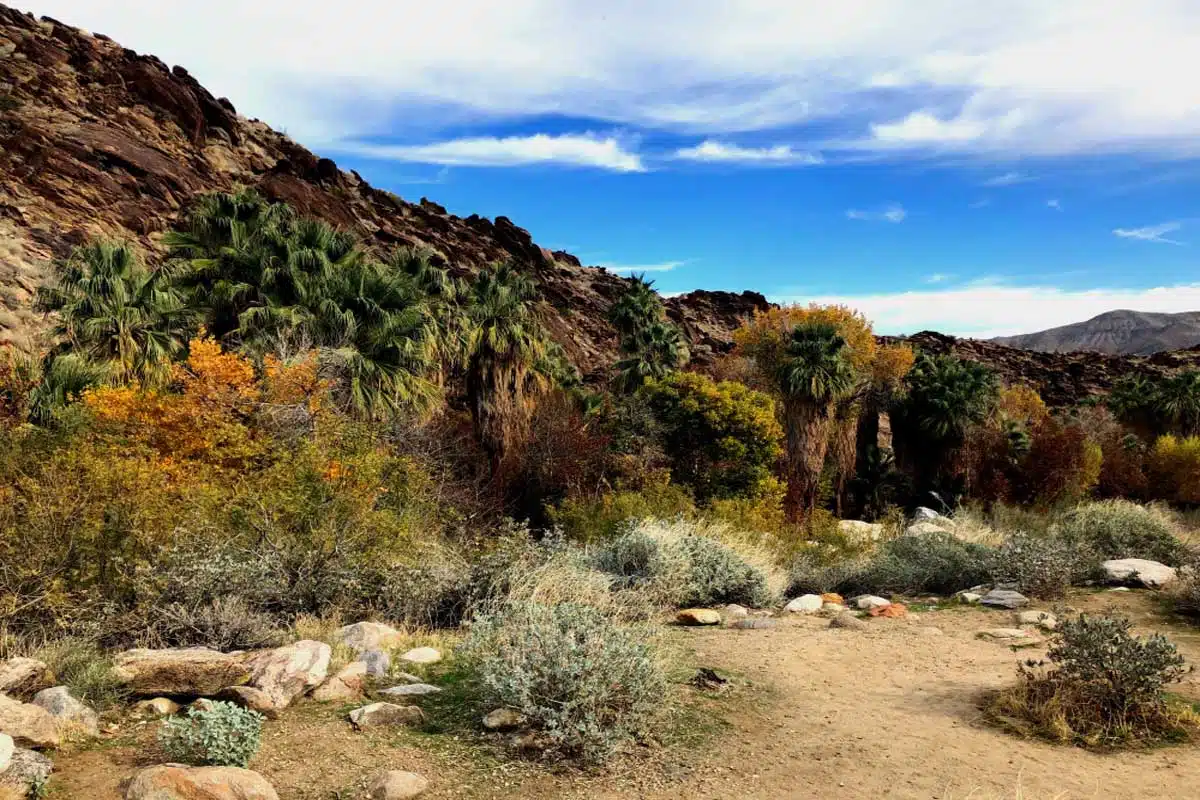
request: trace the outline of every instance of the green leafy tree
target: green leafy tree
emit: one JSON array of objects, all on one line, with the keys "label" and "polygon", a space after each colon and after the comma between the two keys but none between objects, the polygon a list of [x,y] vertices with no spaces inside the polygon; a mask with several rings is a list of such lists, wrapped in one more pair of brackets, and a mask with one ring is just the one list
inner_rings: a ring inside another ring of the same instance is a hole
[{"label": "green leafy tree", "polygon": [[37,303],[42,310],[56,313],[54,331],[59,343],[48,357],[53,359],[69,353],[96,364],[114,380],[159,385],[169,378],[171,360],[183,351],[186,332],[186,313],[179,294],[163,274],[148,270],[131,244],[106,241],[94,241],[74,250],[69,259],[57,265],[58,279],[56,286],[41,289]]},{"label": "green leafy tree", "polygon": [[627,392],[635,390],[648,380],[659,380],[685,366],[690,356],[686,340],[676,326],[665,322],[656,322],[636,333],[627,335],[623,340],[622,349],[626,356],[618,362],[616,384],[619,389]]},{"label": "green leafy tree", "polygon": [[782,453],[783,431],[777,419],[774,398],[735,382],[717,382],[703,375],[692,373],[678,373],[646,384],[642,389],[658,422],[665,451],[671,461],[672,479],[691,485],[698,501],[754,496],[768,483],[775,463]]}]

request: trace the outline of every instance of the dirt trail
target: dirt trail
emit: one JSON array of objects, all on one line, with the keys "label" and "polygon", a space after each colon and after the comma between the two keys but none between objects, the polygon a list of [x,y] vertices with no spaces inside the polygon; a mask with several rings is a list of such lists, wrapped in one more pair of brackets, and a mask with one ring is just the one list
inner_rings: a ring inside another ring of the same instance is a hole
[{"label": "dirt trail", "polygon": [[[334,712],[279,722],[256,766],[272,779],[284,800],[359,797],[355,785],[378,768],[419,768],[435,781],[428,797],[593,798],[604,800],[703,798],[819,798],[823,800],[869,800],[873,798],[1075,800],[1087,798],[1200,797],[1200,747],[1178,746],[1133,753],[1101,754],[1018,739],[983,725],[976,705],[981,692],[1012,682],[1018,662],[1041,655],[1045,649],[1018,650],[974,638],[977,630],[1013,625],[1012,613],[964,609],[915,614],[905,619],[872,619],[866,631],[832,630],[819,618],[788,619],[770,630],[701,630],[684,632],[702,664],[731,671],[752,684],[729,702],[731,728],[682,763],[681,770],[632,770],[600,777],[554,775],[532,768],[470,765],[461,752],[430,753],[382,736],[365,742],[336,721]],[[116,800],[118,776],[131,773],[130,753],[119,748],[82,753],[61,762],[64,796]],[[1140,626],[1165,629],[1148,595],[1103,593],[1071,598],[1074,608],[1092,611],[1111,606],[1130,614]],[[1168,632],[1191,662],[1200,664],[1200,635],[1172,625]],[[1180,691],[1200,699],[1200,677],[1190,676]]]}]

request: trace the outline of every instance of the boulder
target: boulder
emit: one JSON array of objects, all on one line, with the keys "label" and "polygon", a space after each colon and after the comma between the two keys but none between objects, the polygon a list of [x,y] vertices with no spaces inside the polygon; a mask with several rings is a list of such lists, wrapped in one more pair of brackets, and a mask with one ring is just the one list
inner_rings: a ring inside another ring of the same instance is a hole
[{"label": "boulder", "polygon": [[978,604],[982,599],[983,595],[979,593],[968,591],[964,591],[954,595],[960,602],[966,604]]},{"label": "boulder", "polygon": [[719,612],[724,620],[731,620],[744,619],[749,617],[749,610],[743,606],[735,604],[730,604],[723,607]]},{"label": "boulder", "polygon": [[279,710],[274,703],[272,697],[262,690],[252,686],[232,686],[223,688],[217,695],[215,699],[233,703],[244,708],[255,711],[270,719],[278,719]]},{"label": "boulder", "polygon": [[256,772],[234,767],[190,767],[178,764],[165,764],[144,769],[135,775],[125,792],[125,800],[279,800],[278,794],[267,780]]},{"label": "boulder", "polygon": [[379,776],[371,785],[369,792],[369,800],[406,800],[417,797],[426,791],[429,785],[428,780],[418,774],[404,771],[390,771]]},{"label": "boulder", "polygon": [[312,694],[313,699],[322,702],[329,702],[351,700],[359,698],[362,694],[367,673],[367,664],[361,661],[355,661],[345,666],[314,690]]},{"label": "boulder", "polygon": [[345,626],[337,630],[334,635],[337,641],[359,653],[372,650],[381,650],[395,645],[405,636],[402,632],[388,625],[381,623],[364,621]]},{"label": "boulder", "polygon": [[1034,610],[1020,611],[1016,616],[1018,623],[1023,626],[1032,626],[1037,627],[1045,631],[1051,631],[1056,629],[1057,625],[1057,619],[1052,613],[1044,611]]},{"label": "boulder", "polygon": [[99,732],[99,717],[95,711],[72,696],[68,687],[60,686],[39,691],[31,703],[44,709],[58,720],[61,733],[80,732],[90,736],[97,736]]},{"label": "boulder", "polygon": [[228,686],[244,684],[251,675],[243,657],[223,653],[205,648],[176,648],[160,650],[136,649],[118,654],[114,659],[114,673],[134,695],[154,697],[160,695],[187,696],[209,696]]},{"label": "boulder", "polygon": [[16,696],[30,696],[41,689],[51,685],[52,678],[48,666],[40,660],[17,657],[0,662],[0,693]]},{"label": "boulder", "polygon": [[391,663],[391,659],[389,653],[383,650],[368,650],[360,655],[358,660],[364,664],[366,669],[366,674],[373,677],[385,677],[388,673]]},{"label": "boulder", "polygon": [[676,622],[681,625],[686,626],[701,626],[718,625],[722,622],[720,613],[714,610],[693,608],[679,611],[676,616]]},{"label": "boulder", "polygon": [[141,717],[164,717],[178,713],[182,707],[173,700],[161,697],[138,702],[132,708],[133,715]]},{"label": "boulder", "polygon": [[1030,646],[1040,644],[1041,638],[1021,628],[995,628],[978,631],[977,636],[982,639],[1017,646]]},{"label": "boulder", "polygon": [[868,624],[859,618],[851,612],[847,611],[840,614],[831,619],[829,626],[830,628],[860,631],[868,629]]},{"label": "boulder", "polygon": [[429,664],[436,663],[442,660],[442,653],[434,647],[420,647],[411,649],[400,656],[400,660],[410,663],[417,664]]},{"label": "boulder", "polygon": [[257,654],[248,662],[251,671],[249,686],[263,690],[276,708],[282,710],[303,694],[320,685],[326,678],[331,656],[331,647],[323,642],[308,640],[304,640]]},{"label": "boulder", "polygon": [[862,595],[852,599],[851,603],[853,607],[859,610],[869,610],[875,608],[883,608],[891,605],[891,601],[881,597],[872,595]]},{"label": "boulder", "polygon": [[1016,591],[1007,589],[993,589],[979,599],[980,604],[991,607],[1010,609],[1016,609],[1028,605],[1030,601],[1023,595]]},{"label": "boulder", "polygon": [[946,533],[946,529],[942,525],[932,521],[919,521],[911,524],[904,530],[906,534],[912,536],[916,536]]},{"label": "boulder", "polygon": [[483,717],[482,722],[484,728],[491,731],[511,731],[524,725],[526,721],[525,716],[515,710],[504,708],[497,708]]},{"label": "boulder", "polygon": [[884,525],[856,520],[840,520],[838,526],[839,532],[855,543],[866,543],[875,542],[882,538],[884,531]]},{"label": "boulder", "polygon": [[1177,576],[1176,569],[1158,562],[1143,559],[1131,558],[1104,561],[1101,565],[1109,580],[1116,583],[1134,583],[1152,589],[1160,588],[1175,580]]},{"label": "boulder", "polygon": [[[42,785],[48,780],[53,770],[53,762],[46,756],[32,750],[16,747],[11,754],[7,768],[0,771],[0,790],[15,790],[17,797],[25,797],[32,794],[34,787]],[[0,791],[0,797],[4,792]]]},{"label": "boulder", "polygon": [[913,514],[913,520],[940,520],[945,519],[941,514],[927,507],[918,507]]},{"label": "boulder", "polygon": [[394,726],[413,726],[421,724],[425,720],[425,715],[418,706],[408,705],[397,705],[385,702],[378,702],[352,710],[349,714],[349,719],[356,729],[363,729],[371,727]]},{"label": "boulder", "polygon": [[392,697],[413,697],[422,696],[430,694],[440,693],[442,689],[432,685],[424,683],[414,683],[395,686],[382,690],[378,693]]},{"label": "boulder", "polygon": [[11,737],[17,745],[36,748],[53,747],[58,745],[61,740],[58,722],[50,713],[40,706],[21,702],[0,694],[0,733],[4,733]]},{"label": "boulder", "polygon": [[12,760],[13,755],[16,749],[14,740],[8,734],[0,733],[0,773],[3,773],[8,767]]},{"label": "boulder", "polygon": [[774,628],[778,626],[777,620],[769,618],[763,618],[758,617],[735,620],[730,627],[739,630],[761,630]]},{"label": "boulder", "polygon": [[797,614],[814,614],[821,610],[824,604],[821,595],[807,594],[793,599],[785,605],[784,610],[785,612]]}]

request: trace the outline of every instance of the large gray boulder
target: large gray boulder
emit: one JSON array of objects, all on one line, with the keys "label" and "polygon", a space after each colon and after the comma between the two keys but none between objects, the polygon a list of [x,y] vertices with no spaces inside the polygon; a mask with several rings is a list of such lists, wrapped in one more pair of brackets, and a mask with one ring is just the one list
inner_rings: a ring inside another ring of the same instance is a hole
[{"label": "large gray boulder", "polygon": [[90,736],[97,736],[99,732],[99,717],[95,711],[71,695],[68,686],[58,686],[40,691],[34,698],[32,703],[44,709],[59,721],[60,732],[65,735],[80,733]]},{"label": "large gray boulder", "polygon": [[303,640],[293,644],[256,654],[249,660],[250,676],[249,685],[264,692],[277,709],[284,709],[296,699],[321,684],[326,678],[331,657],[331,647],[323,642],[311,640]]},{"label": "large gray boulder", "polygon": [[1029,599],[1017,591],[1005,589],[993,589],[983,596],[978,602],[982,605],[996,608],[1015,609],[1029,605]]},{"label": "large gray boulder", "polygon": [[144,769],[133,778],[125,793],[125,800],[279,800],[278,794],[268,781],[256,772],[234,767],[190,767],[178,764],[165,764]]},{"label": "large gray boulder", "polygon": [[1176,569],[1161,563],[1144,559],[1131,558],[1104,561],[1101,566],[1110,581],[1117,583],[1133,583],[1152,589],[1158,589],[1175,580],[1177,576]]},{"label": "large gray boulder", "polygon": [[144,697],[171,696],[211,696],[228,686],[244,684],[251,675],[243,656],[223,653],[205,648],[174,648],[161,650],[139,649],[126,651],[114,657],[114,672],[133,694]]}]

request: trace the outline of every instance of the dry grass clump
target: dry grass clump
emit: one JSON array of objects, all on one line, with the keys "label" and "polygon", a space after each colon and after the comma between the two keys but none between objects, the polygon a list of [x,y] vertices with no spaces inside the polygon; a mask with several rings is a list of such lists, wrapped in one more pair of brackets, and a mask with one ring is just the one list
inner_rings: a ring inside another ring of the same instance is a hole
[{"label": "dry grass clump", "polygon": [[988,720],[1014,733],[1048,739],[1058,743],[1107,748],[1128,747],[1191,739],[1200,729],[1200,716],[1190,704],[1168,695],[1164,689],[1190,672],[1174,644],[1158,633],[1144,638],[1131,635],[1129,619],[1108,616],[1082,617],[1062,623],[1060,639],[1048,651],[1049,662],[1028,662],[1019,668],[1018,684],[989,698],[984,708]]}]

